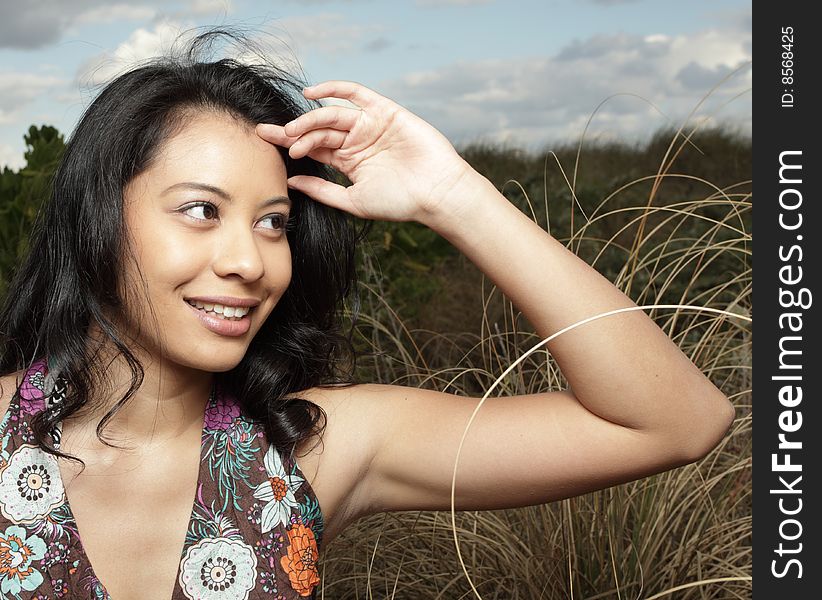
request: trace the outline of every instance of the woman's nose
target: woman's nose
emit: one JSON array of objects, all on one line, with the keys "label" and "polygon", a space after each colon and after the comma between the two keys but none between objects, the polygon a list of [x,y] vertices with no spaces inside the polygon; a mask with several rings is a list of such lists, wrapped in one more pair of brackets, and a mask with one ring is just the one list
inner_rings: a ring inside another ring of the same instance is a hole
[{"label": "woman's nose", "polygon": [[248,281],[254,281],[260,279],[264,273],[264,265],[260,250],[252,232],[250,231],[239,233],[226,228],[223,232],[213,263],[213,268],[216,274],[222,277],[237,275]]}]

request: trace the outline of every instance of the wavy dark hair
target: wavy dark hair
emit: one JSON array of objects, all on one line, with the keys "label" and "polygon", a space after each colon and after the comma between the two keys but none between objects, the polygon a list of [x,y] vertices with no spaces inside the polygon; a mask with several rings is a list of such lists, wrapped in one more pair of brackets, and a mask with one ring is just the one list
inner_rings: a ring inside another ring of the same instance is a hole
[{"label": "wavy dark hair", "polygon": [[[33,227],[29,254],[15,274],[0,314],[0,374],[26,368],[43,355],[68,386],[68,396],[55,412],[41,411],[32,421],[37,445],[50,454],[83,462],[54,448],[49,433],[56,423],[88,404],[106,369],[98,357],[102,345],[89,344],[89,325],[96,322],[104,336],[103,341],[125,360],[133,374],[129,389],[97,424],[97,436],[108,445],[102,434],[106,423],[140,388],[145,370],[114,325],[124,320],[125,299],[119,284],[122,270],[111,267],[133,257],[123,219],[123,191],[130,180],[151,166],[165,143],[200,111],[220,111],[252,126],[260,122],[284,124],[320,104],[301,96],[306,81],[276,65],[244,34],[223,28],[206,30],[166,55],[129,70],[106,85],[84,113],[67,143],[53,180],[52,190]],[[287,236],[292,252],[292,278],[290,285],[251,343],[241,362],[229,372],[215,374],[215,381],[236,396],[247,414],[263,423],[269,440],[281,451],[293,451],[296,444],[324,430],[327,416],[318,405],[292,395],[311,386],[352,385],[357,356],[351,340],[359,309],[355,262],[355,246],[367,233],[371,225],[291,189],[292,209]],[[308,157],[292,160],[285,149],[277,146],[289,175],[312,175],[339,182],[343,178],[332,169]],[[206,56],[222,40],[260,60],[224,58],[210,62]],[[353,318],[347,335],[343,333],[341,309],[347,296],[353,295]],[[103,309],[116,317],[109,321]]]}]

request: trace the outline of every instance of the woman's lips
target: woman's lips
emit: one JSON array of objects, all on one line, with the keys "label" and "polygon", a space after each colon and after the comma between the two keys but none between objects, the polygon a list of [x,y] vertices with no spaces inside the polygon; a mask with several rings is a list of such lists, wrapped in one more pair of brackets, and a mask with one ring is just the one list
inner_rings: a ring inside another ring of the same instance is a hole
[{"label": "woman's lips", "polygon": [[250,312],[239,319],[227,319],[214,315],[208,313],[184,301],[189,308],[206,328],[215,333],[220,335],[234,337],[242,336],[249,331],[251,323]]}]

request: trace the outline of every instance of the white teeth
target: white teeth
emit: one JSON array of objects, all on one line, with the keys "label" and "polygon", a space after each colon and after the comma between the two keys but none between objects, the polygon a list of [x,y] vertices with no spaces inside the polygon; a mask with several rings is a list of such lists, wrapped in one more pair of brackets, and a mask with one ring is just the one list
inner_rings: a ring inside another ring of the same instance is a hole
[{"label": "white teeth", "polygon": [[187,302],[193,306],[207,312],[214,313],[222,316],[222,318],[233,319],[238,319],[243,317],[250,312],[250,307],[239,307],[227,306],[219,304],[203,303],[199,301],[188,300]]}]

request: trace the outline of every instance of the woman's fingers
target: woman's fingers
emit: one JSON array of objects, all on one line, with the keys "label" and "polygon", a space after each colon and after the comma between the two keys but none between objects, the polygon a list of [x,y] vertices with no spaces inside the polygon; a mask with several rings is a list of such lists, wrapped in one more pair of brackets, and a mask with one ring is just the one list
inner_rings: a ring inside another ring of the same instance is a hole
[{"label": "woman's fingers", "polygon": [[385,98],[361,84],[352,81],[336,80],[329,80],[317,84],[303,90],[303,94],[308,98],[313,98],[317,99],[327,97],[333,97],[346,99],[350,101],[360,108],[365,109],[383,100]]},{"label": "woman's fingers", "polygon": [[297,136],[314,129],[327,128],[350,131],[354,126],[361,115],[361,110],[338,106],[325,106],[307,112],[285,125],[285,133],[290,136]]},{"label": "woman's fingers", "polygon": [[263,139],[271,143],[291,149],[289,153],[292,158],[301,158],[317,148],[339,149],[343,144],[348,132],[331,129],[321,129],[310,131],[300,136],[291,136],[285,133],[283,126],[271,124],[258,124],[256,128],[257,134]]},{"label": "woman's fingers", "polygon": [[256,125],[255,129],[258,136],[271,143],[289,148],[293,143],[297,141],[297,137],[288,136],[284,131],[284,127],[280,125],[265,123],[261,123]]},{"label": "woman's fingers", "polygon": [[364,217],[358,211],[354,210],[350,203],[348,196],[348,188],[318,177],[302,175],[297,175],[288,178],[288,187],[296,189],[306,194],[310,197],[332,207],[346,211],[359,217]]},{"label": "woman's fingers", "polygon": [[348,131],[341,131],[334,129],[315,129],[307,132],[299,137],[296,141],[291,144],[289,151],[289,155],[295,159],[301,158],[305,156],[315,149],[319,148],[338,149],[344,144]]}]

